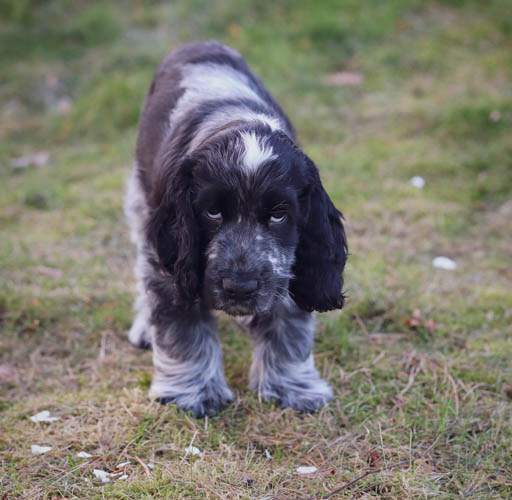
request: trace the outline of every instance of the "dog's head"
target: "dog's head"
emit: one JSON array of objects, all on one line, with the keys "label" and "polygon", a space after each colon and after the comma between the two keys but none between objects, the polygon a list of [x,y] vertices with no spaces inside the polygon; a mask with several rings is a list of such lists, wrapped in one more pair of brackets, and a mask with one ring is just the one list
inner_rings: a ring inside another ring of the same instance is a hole
[{"label": "dog's head", "polygon": [[159,260],[173,284],[173,302],[184,307],[203,299],[212,307],[233,314],[248,314],[267,311],[278,301],[290,295],[302,309],[324,311],[343,307],[342,274],[346,260],[347,247],[341,216],[323,189],[316,166],[284,133],[273,131],[267,126],[262,125],[231,130],[207,141],[179,164],[163,165],[161,179],[155,192],[154,208],[147,227],[147,234],[155,249]]}]

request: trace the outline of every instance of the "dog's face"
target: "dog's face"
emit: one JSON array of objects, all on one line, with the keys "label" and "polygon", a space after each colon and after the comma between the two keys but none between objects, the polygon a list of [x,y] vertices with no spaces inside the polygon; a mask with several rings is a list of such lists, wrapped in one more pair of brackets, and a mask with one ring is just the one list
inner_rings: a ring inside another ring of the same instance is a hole
[{"label": "dog's face", "polygon": [[[230,164],[228,158],[223,158],[219,164],[211,165],[215,159],[205,162],[198,162],[194,172],[194,180],[198,190],[194,200],[194,211],[203,235],[204,269],[203,292],[205,298],[212,307],[233,314],[247,314],[269,310],[275,302],[286,298],[298,241],[299,191],[291,181],[291,172],[294,167],[289,156],[276,155],[266,160],[253,170],[245,169],[242,164]],[[233,144],[233,150],[240,146]]]},{"label": "dog's face", "polygon": [[229,133],[207,143],[184,162],[176,176],[168,181],[169,187],[150,223],[149,232],[156,237],[155,245],[162,261],[176,281],[177,295],[184,302],[201,298],[211,307],[235,315],[259,313],[270,310],[275,303],[290,296],[305,310],[327,310],[342,306],[342,272],[346,257],[346,244],[339,214],[321,186],[316,167],[285,135],[265,129]]}]

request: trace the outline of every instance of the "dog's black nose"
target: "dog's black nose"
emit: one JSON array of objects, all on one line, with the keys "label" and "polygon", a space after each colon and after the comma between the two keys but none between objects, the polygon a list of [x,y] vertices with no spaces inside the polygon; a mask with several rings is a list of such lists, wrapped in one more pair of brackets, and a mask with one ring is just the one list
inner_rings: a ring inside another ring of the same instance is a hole
[{"label": "dog's black nose", "polygon": [[240,300],[248,299],[258,288],[258,280],[242,280],[222,279],[222,286],[225,292],[233,298]]}]

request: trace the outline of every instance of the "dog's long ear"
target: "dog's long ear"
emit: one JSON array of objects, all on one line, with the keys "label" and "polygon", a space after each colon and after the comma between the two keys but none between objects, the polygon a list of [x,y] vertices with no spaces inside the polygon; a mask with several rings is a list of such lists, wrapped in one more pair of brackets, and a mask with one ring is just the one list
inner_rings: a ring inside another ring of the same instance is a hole
[{"label": "dog's long ear", "polygon": [[308,179],[308,185],[301,197],[302,222],[300,226],[299,242],[296,251],[296,258],[293,270],[295,276],[290,285],[291,296],[300,308],[309,311],[324,311],[343,308],[344,298],[342,293],[343,279],[342,275],[346,261],[348,249],[341,214],[333,204],[322,185],[317,168],[314,163],[301,151],[299,155]]},{"label": "dog's long ear", "polygon": [[146,234],[148,240],[155,250],[159,266],[170,275],[172,301],[174,305],[187,306],[196,301],[198,297],[201,276],[200,247],[199,229],[193,212],[192,169],[195,163],[193,159],[184,159],[179,166],[168,170],[163,175],[155,188],[154,207],[146,226]]}]

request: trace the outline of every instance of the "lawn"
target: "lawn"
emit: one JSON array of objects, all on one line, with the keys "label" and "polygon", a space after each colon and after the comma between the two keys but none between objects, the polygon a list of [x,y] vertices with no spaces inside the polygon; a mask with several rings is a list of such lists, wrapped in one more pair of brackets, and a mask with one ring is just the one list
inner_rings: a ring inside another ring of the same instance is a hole
[{"label": "lawn", "polygon": [[[510,1],[330,0],[271,1],[226,0],[177,2],[56,0],[4,0],[0,10],[0,498],[130,498],[315,499],[324,498],[399,499],[512,498],[512,8]],[[123,188],[131,167],[139,110],[154,69],[165,53],[182,42],[215,38],[241,51],[295,123],[302,146],[319,166],[326,189],[345,216],[350,253],[345,279],[348,298],[343,311],[317,315],[316,365],[334,389],[335,398],[317,414],[303,415],[262,402],[247,389],[251,342],[229,317],[221,317],[220,332],[228,381],[237,397],[220,415],[201,420],[146,399],[152,372],[151,353],[136,350],[125,340],[132,316],[134,254],[122,212]],[[443,255],[457,262],[454,270],[435,268],[432,259]],[[35,423],[30,417],[46,409],[59,420]],[[37,153],[39,161],[25,166],[13,160]],[[93,473],[94,469],[114,473],[105,484]],[[44,454],[32,454],[32,444],[52,448]],[[426,181],[421,189],[410,184],[415,175]],[[315,472],[300,475],[297,467],[315,467]]]}]

